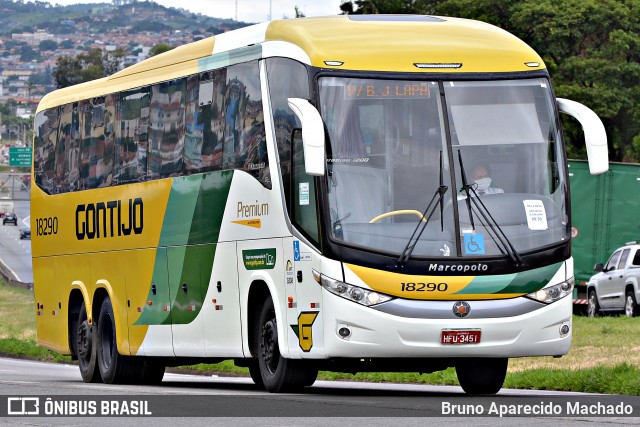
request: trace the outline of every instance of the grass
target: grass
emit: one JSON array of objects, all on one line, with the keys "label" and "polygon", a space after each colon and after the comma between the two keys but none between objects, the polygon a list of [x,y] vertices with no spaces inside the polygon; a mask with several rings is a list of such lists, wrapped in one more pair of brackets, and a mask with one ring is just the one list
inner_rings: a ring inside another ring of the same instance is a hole
[{"label": "grass", "polygon": [[[630,319],[623,316],[610,316],[595,318],[573,316],[573,340],[570,352],[562,358],[538,357],[511,359],[504,386],[508,388],[550,390],[563,390],[598,393],[640,395],[640,318]],[[36,345],[33,293],[29,291],[10,287],[0,283],[0,354],[49,361],[70,362],[70,358],[53,353]],[[383,382],[398,382],[443,385],[458,385],[454,369],[450,369],[426,375],[419,375],[415,373],[363,373],[354,375],[321,371],[319,378],[327,380],[348,380]],[[196,372],[248,376],[248,369],[236,367],[231,360],[216,364],[200,364],[183,368]]]}]

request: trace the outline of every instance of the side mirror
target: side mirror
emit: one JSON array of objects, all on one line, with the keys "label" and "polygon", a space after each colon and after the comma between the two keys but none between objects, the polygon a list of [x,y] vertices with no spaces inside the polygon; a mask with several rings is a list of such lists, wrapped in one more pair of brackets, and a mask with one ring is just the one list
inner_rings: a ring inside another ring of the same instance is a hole
[{"label": "side mirror", "polygon": [[305,162],[305,171],[308,175],[317,176],[323,176],[325,172],[325,136],[324,125],[321,116],[314,106],[310,104],[307,100],[299,98],[288,98],[288,102],[289,106],[302,123],[302,137]]},{"label": "side mirror", "polygon": [[594,267],[594,271],[597,272],[602,272],[603,270],[603,264],[601,263],[597,263]]},{"label": "side mirror", "polygon": [[580,122],[584,133],[590,172],[594,176],[608,171],[608,152],[606,131],[602,122],[598,116],[589,108],[577,102],[561,98],[556,98],[560,112],[570,115]]}]

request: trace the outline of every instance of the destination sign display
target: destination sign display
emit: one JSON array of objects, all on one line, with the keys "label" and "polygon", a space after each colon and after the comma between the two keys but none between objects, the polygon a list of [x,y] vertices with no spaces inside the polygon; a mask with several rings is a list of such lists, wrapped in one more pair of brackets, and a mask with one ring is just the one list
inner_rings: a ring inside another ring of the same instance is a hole
[{"label": "destination sign display", "polygon": [[346,86],[346,98],[371,98],[375,99],[390,98],[429,98],[430,92],[428,83],[424,82],[408,82],[386,81],[372,81],[365,84],[350,84]]}]

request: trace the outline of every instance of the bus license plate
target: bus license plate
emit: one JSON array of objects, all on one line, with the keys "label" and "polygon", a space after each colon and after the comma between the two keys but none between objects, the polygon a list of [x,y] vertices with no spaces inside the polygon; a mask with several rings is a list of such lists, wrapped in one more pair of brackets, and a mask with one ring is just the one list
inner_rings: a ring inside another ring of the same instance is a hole
[{"label": "bus license plate", "polygon": [[441,344],[447,345],[468,344],[476,344],[480,343],[481,335],[481,330],[441,330]]}]

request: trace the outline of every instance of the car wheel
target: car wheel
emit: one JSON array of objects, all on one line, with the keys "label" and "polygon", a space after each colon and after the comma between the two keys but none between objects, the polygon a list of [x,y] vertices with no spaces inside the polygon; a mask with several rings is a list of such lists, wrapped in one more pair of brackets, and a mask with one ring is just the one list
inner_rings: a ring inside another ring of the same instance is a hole
[{"label": "car wheel", "polygon": [[596,291],[592,289],[592,290],[589,291],[589,295],[588,302],[587,313],[589,317],[596,317],[599,315],[600,311],[599,304],[597,298]]},{"label": "car wheel", "polygon": [[634,293],[631,289],[626,293],[625,306],[625,315],[629,317],[637,317],[640,313],[640,309],[636,301]]}]

